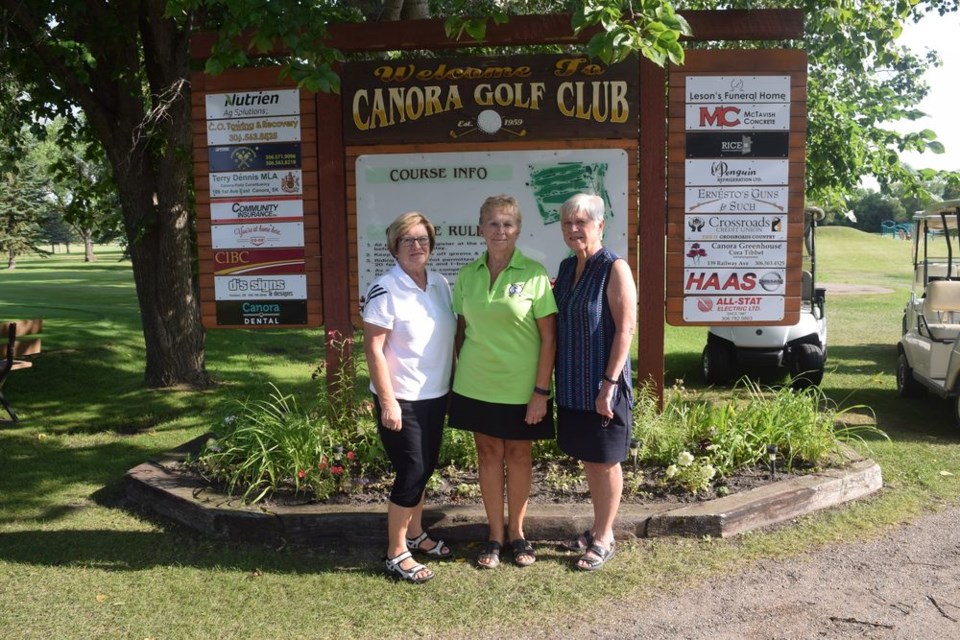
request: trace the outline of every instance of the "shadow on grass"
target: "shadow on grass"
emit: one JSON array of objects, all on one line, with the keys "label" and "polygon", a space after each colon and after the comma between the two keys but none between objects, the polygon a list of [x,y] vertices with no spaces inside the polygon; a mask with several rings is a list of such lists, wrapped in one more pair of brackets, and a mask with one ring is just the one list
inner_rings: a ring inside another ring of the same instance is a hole
[{"label": "shadow on grass", "polygon": [[0,533],[0,559],[13,563],[55,567],[78,567],[114,571],[142,571],[158,567],[185,566],[199,569],[300,574],[307,572],[322,573],[347,572],[382,576],[378,545],[338,545],[336,555],[330,555],[329,550],[291,547],[280,550],[234,542],[228,543],[199,537],[177,527],[168,525],[164,529],[155,531],[126,531],[107,529],[30,530]]}]

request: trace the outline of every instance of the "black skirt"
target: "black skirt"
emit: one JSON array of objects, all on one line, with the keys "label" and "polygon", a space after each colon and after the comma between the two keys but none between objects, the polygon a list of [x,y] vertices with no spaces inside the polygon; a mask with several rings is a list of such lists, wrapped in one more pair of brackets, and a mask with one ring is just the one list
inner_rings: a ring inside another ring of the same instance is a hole
[{"label": "black skirt", "polygon": [[526,404],[513,405],[487,402],[471,398],[455,393],[451,393],[451,400],[448,412],[448,422],[451,427],[506,440],[531,440],[554,439],[553,402],[550,398],[547,402],[547,411],[545,417],[538,423],[530,425],[524,421],[526,414]]},{"label": "black skirt", "polygon": [[626,459],[632,434],[632,410],[630,400],[626,394],[620,393],[613,407],[614,418],[609,419],[593,411],[576,410],[558,407],[557,418],[557,445],[564,453],[582,461],[597,463],[618,463]]}]

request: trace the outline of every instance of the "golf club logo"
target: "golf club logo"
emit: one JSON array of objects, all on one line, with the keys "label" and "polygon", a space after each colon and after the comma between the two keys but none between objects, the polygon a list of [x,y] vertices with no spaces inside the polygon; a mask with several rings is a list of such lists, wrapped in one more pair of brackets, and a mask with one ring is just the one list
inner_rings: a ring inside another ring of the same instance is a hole
[{"label": "golf club logo", "polygon": [[511,127],[522,126],[523,118],[510,118],[506,120],[496,111],[492,109],[483,109],[473,121],[462,121],[461,124],[467,127],[460,130],[453,129],[448,133],[452,139],[457,139],[478,131],[487,135],[494,135],[501,131],[517,137],[525,137],[528,131],[524,128],[516,129]]}]

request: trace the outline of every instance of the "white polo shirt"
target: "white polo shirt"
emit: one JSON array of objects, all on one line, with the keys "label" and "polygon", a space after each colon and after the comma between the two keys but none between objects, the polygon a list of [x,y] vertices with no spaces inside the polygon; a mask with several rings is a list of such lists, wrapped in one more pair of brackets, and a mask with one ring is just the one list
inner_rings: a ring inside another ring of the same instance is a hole
[{"label": "white polo shirt", "polygon": [[[450,286],[443,275],[427,270],[427,289],[422,291],[398,264],[371,284],[363,301],[362,318],[364,322],[390,330],[385,342],[384,351],[395,395],[399,399],[410,401],[441,397],[449,392],[456,323],[456,317],[452,310]],[[375,391],[371,383],[370,390]]]}]

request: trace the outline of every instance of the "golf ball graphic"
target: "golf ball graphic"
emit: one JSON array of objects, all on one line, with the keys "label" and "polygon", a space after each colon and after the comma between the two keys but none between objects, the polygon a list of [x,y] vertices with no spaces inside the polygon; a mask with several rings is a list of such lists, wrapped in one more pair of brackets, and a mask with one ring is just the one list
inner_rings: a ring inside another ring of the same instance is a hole
[{"label": "golf ball graphic", "polygon": [[496,111],[489,109],[481,111],[477,118],[477,127],[484,133],[489,134],[493,134],[500,130],[502,126],[502,118]]}]

